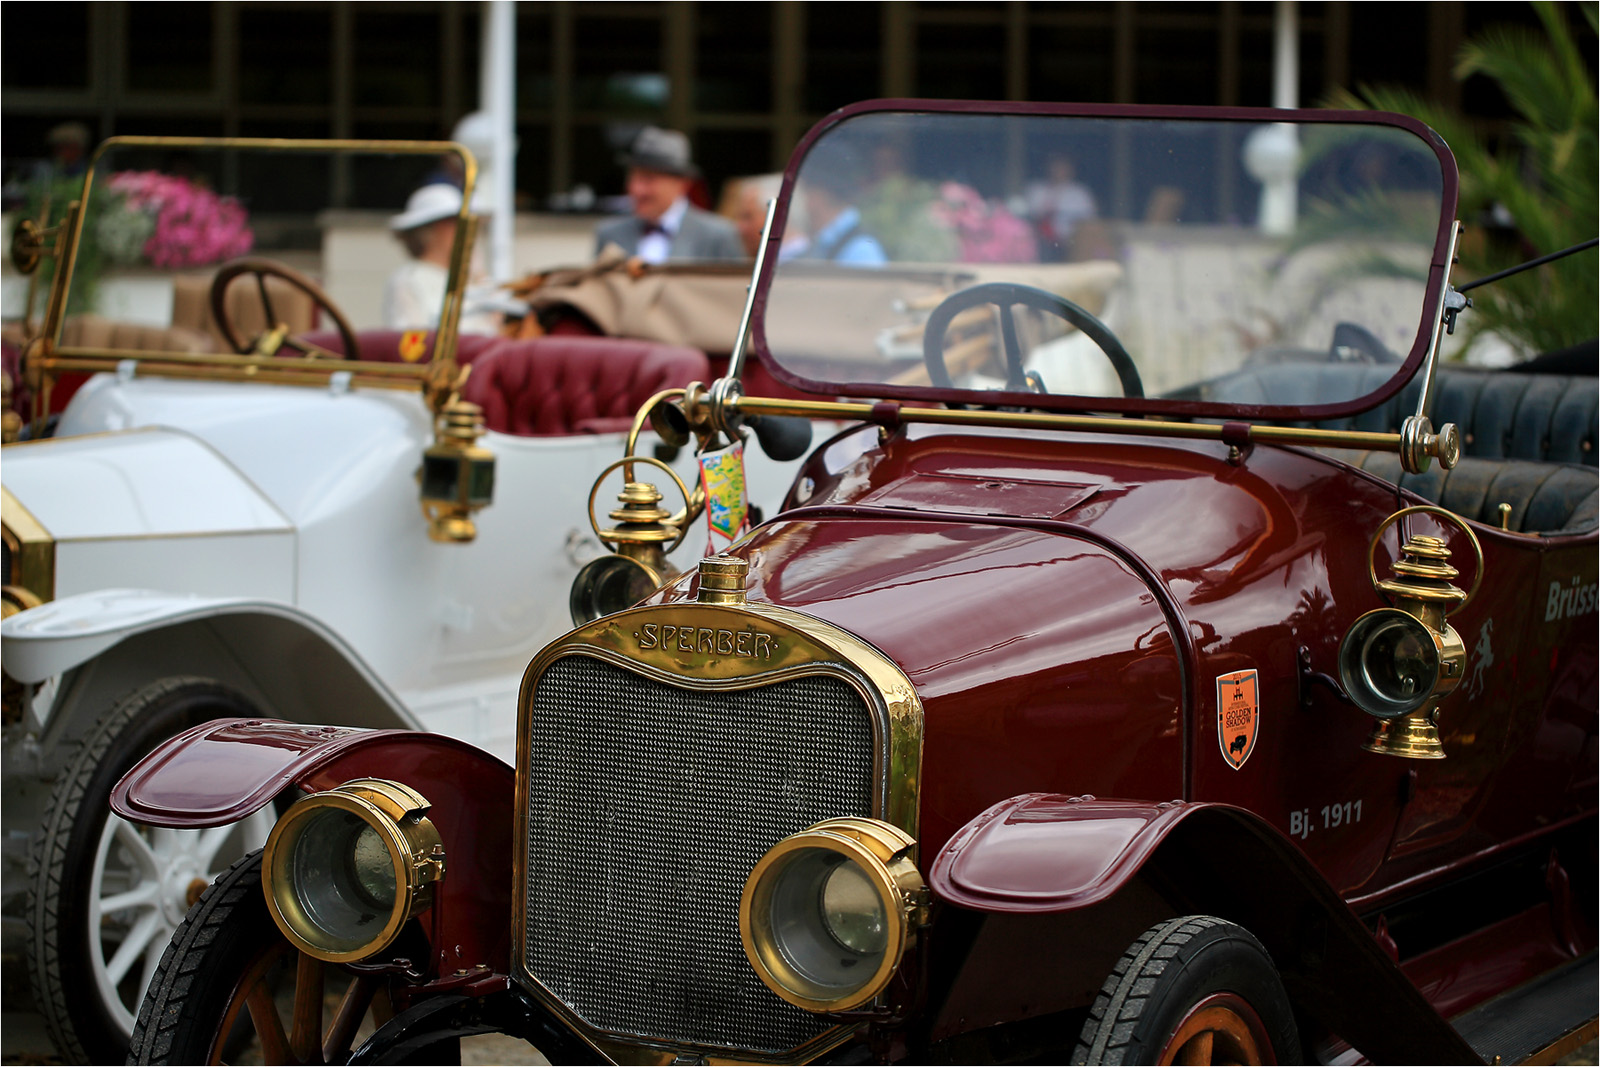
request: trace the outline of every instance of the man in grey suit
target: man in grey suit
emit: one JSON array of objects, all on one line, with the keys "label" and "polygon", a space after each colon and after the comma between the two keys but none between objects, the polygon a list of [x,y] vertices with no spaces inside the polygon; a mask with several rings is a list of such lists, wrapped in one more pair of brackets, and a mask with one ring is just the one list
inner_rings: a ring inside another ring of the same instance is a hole
[{"label": "man in grey suit", "polygon": [[626,189],[634,208],[631,216],[602,224],[596,231],[596,254],[614,244],[626,254],[651,264],[669,260],[746,259],[739,233],[733,222],[689,204],[687,192],[699,172],[691,161],[688,138],[681,132],[648,126],[639,133],[620,162],[627,167]]}]

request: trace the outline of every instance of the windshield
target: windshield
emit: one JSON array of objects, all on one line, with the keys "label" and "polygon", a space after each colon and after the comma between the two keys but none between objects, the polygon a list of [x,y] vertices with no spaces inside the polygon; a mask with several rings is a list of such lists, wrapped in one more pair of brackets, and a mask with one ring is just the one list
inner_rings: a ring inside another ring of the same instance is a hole
[{"label": "windshield", "polygon": [[[58,223],[71,200],[84,201],[60,345],[66,350],[114,350],[140,356],[155,352],[329,356],[424,364],[434,356],[451,293],[459,291],[454,265],[458,247],[465,241],[475,163],[455,145],[443,142],[359,142],[127,137],[108,140],[97,153],[89,174],[34,189],[24,215]],[[460,312],[460,328],[473,329],[473,307]],[[47,256],[39,275],[47,283],[54,268]]]},{"label": "windshield", "polygon": [[1455,171],[1447,151],[1421,125],[1395,116],[1305,112],[1213,112],[1102,108],[1092,115],[1019,105],[1024,114],[998,114],[952,103],[908,112],[901,102],[853,108],[809,137],[786,180],[757,302],[756,346],[781,378],[802,388],[848,396],[896,396],[1065,410],[1169,411],[1194,414],[1328,412],[1375,403],[1401,386],[1418,365],[1432,333],[1455,193]]}]

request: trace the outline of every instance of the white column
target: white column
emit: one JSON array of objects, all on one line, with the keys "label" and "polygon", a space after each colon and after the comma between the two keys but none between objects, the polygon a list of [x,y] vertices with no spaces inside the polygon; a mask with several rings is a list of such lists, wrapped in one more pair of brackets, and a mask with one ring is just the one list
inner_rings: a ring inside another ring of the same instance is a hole
[{"label": "white column", "polygon": [[1274,15],[1274,82],[1272,106],[1277,108],[1292,109],[1298,107],[1298,83],[1299,79],[1297,5],[1296,0],[1276,0]]},{"label": "white column", "polygon": [[489,159],[480,159],[480,180],[486,184],[491,210],[488,238],[489,270],[493,281],[506,281],[513,277],[513,239],[515,219],[514,184],[516,167],[515,94],[516,0],[485,0],[484,7],[479,107],[492,118],[492,151]]},{"label": "white column", "polygon": [[[1262,184],[1258,225],[1263,233],[1286,236],[1293,231],[1297,215],[1297,191],[1299,152],[1297,132],[1292,124],[1284,123],[1260,128],[1247,139],[1244,148],[1245,166]],[[1293,0],[1277,0],[1274,15],[1274,75],[1272,107],[1290,109],[1298,107],[1298,46],[1297,3]]]}]

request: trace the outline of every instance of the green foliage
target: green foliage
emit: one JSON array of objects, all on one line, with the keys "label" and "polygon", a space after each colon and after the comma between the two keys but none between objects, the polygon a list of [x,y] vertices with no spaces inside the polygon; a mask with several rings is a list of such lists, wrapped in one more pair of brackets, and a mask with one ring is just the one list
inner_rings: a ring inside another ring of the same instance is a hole
[{"label": "green foliage", "polygon": [[[1544,33],[1514,27],[1493,27],[1462,46],[1454,72],[1461,81],[1479,74],[1494,80],[1517,114],[1504,143],[1492,145],[1463,117],[1400,89],[1361,87],[1359,95],[1339,94],[1330,104],[1336,107],[1370,107],[1413,115],[1437,130],[1455,154],[1461,177],[1459,214],[1467,229],[1453,277],[1457,285],[1595,237],[1600,232],[1597,141],[1599,121],[1594,77],[1585,64],[1564,11],[1578,9],[1592,34],[1596,27],[1596,4],[1533,3]],[[1471,333],[1494,332],[1527,357],[1595,336],[1600,294],[1600,257],[1592,249],[1471,291],[1474,307],[1461,321]],[[1510,217],[1510,233],[1485,223],[1498,216]]]},{"label": "green foliage", "polygon": [[[46,226],[55,226],[62,221],[70,203],[80,198],[83,191],[83,177],[53,175],[47,180],[41,179],[31,183],[20,217],[29,218]],[[98,292],[98,283],[104,264],[104,256],[92,226],[86,225],[83,229],[76,256],[67,313],[77,314],[94,310]],[[35,271],[38,279],[34,313],[42,313],[57,266],[54,257],[46,254]],[[54,242],[46,241],[46,248],[51,248]],[[49,219],[43,219],[47,210]]]}]

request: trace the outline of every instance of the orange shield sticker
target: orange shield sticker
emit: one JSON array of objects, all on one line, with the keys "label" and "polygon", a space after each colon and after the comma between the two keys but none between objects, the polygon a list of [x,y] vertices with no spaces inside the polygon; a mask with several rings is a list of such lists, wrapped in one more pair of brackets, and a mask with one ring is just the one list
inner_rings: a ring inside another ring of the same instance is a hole
[{"label": "orange shield sticker", "polygon": [[1226,762],[1234,769],[1242,768],[1255,747],[1259,723],[1259,696],[1257,670],[1249,669],[1220,676],[1216,679],[1218,704],[1217,717],[1217,733],[1219,746]]},{"label": "orange shield sticker", "polygon": [[403,333],[398,343],[398,353],[402,361],[409,363],[414,363],[419,361],[427,351],[428,331],[415,330]]}]

